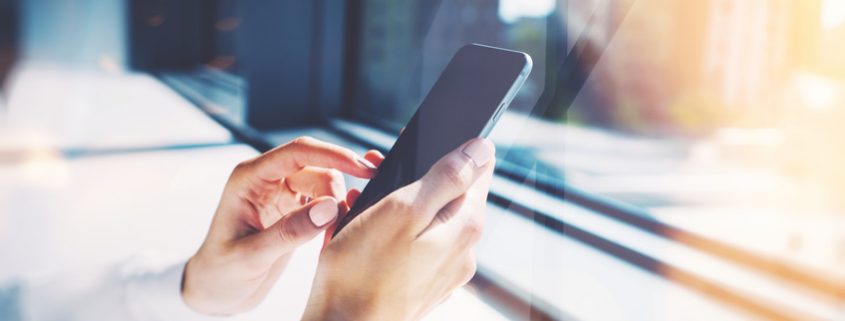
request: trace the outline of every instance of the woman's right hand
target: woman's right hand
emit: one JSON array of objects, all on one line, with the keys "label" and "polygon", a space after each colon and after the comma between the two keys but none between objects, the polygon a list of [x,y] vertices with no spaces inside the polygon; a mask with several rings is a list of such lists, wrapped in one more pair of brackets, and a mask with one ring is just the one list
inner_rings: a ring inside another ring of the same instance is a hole
[{"label": "woman's right hand", "polygon": [[[495,159],[494,145],[487,140],[478,138],[472,140],[439,160],[423,178],[390,194],[362,213],[329,242],[321,257],[304,320],[414,320],[420,318],[445,299],[458,287],[466,283],[475,273],[476,263],[472,251],[481,234],[487,195],[492,177]],[[348,198],[352,202],[358,195],[352,191]]]}]

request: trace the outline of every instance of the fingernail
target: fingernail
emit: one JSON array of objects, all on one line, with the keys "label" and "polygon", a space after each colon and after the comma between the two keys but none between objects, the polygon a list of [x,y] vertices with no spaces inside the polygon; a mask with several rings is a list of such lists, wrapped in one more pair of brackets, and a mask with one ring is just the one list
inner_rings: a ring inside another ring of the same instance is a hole
[{"label": "fingernail", "polygon": [[327,224],[333,220],[337,217],[338,211],[337,201],[332,198],[323,200],[316,204],[311,207],[309,211],[309,215],[310,219],[315,226],[321,227]]},{"label": "fingernail", "polygon": [[475,163],[476,167],[480,167],[485,165],[494,156],[495,152],[493,148],[491,143],[486,139],[476,139],[469,144],[465,146],[462,152],[468,157]]},{"label": "fingernail", "polygon": [[377,167],[369,161],[365,159],[361,158],[357,158],[358,163],[366,167],[371,170],[377,170]]}]

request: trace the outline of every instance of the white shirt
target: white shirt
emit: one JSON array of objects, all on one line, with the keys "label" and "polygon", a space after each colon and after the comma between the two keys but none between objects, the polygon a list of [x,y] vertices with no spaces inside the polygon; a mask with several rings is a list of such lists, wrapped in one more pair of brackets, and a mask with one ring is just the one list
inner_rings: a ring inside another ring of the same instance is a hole
[{"label": "white shirt", "polygon": [[198,321],[225,320],[225,317],[207,316],[191,310],[183,301],[181,295],[181,283],[185,262],[162,264],[142,257],[99,270],[73,271],[41,278],[8,281],[0,286],[0,320],[39,321],[65,320],[69,321],[82,320],[122,320],[145,321],[174,320]]}]

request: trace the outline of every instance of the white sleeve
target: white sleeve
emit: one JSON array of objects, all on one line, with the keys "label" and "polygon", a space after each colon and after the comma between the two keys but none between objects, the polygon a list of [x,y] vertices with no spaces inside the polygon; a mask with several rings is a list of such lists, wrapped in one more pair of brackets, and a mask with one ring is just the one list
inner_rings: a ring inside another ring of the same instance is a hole
[{"label": "white sleeve", "polygon": [[148,260],[132,260],[103,269],[65,272],[51,275],[45,278],[32,278],[19,283],[17,292],[20,297],[15,302],[21,306],[17,309],[21,320],[36,321],[64,320],[68,321],[109,320],[156,321],[169,320],[204,321],[209,320],[223,320],[227,318],[203,315],[190,309],[183,301],[181,295],[182,274],[185,263],[156,264]]},{"label": "white sleeve", "polygon": [[201,314],[188,307],[182,299],[181,292],[182,279],[185,263],[180,263],[168,267],[160,271],[155,271],[132,276],[126,284],[126,299],[127,307],[134,320],[141,321],[178,320],[194,320],[201,321],[224,320],[224,317],[210,316]]}]

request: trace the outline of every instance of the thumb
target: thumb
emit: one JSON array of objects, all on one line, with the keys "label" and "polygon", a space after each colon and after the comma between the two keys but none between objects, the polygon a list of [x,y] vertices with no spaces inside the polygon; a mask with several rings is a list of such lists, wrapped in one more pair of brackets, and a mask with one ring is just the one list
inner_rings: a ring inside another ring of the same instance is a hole
[{"label": "thumb", "polygon": [[330,224],[326,230],[322,248],[323,250],[327,247],[333,236],[337,228],[338,224],[344,217],[348,213],[350,208],[355,202],[361,193],[359,189],[351,188],[347,193],[346,200],[340,203],[338,216],[334,223]]},{"label": "thumb", "polygon": [[495,147],[489,140],[481,138],[474,138],[457,149],[447,154],[434,164],[428,172],[419,180],[401,189],[396,192],[414,195],[412,207],[419,210],[419,215],[411,216],[415,219],[406,220],[407,224],[412,224],[412,230],[416,235],[429,226],[437,213],[448,204],[462,197],[479,178],[484,175],[490,175],[495,165]]},{"label": "thumb", "polygon": [[236,247],[243,248],[242,253],[262,262],[272,263],[281,256],[294,250],[299,246],[314,238],[329,226],[337,217],[339,208],[338,202],[333,198],[324,196],[313,200],[307,204],[287,214],[273,225],[260,232],[241,239]]},{"label": "thumb", "polygon": [[432,167],[419,182],[420,193],[418,201],[428,205],[428,212],[436,212],[454,200],[465,194],[475,181],[494,166],[495,154],[495,147],[488,139],[476,138],[468,142],[459,148],[444,156],[436,163]]}]

